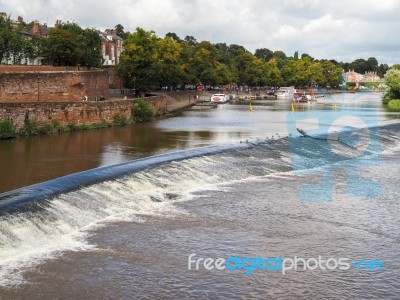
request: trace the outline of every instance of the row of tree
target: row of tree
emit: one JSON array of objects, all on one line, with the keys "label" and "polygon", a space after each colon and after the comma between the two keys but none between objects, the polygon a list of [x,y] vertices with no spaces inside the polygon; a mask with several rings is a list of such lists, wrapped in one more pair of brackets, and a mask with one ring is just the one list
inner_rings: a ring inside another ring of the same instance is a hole
[{"label": "row of tree", "polygon": [[[372,57],[367,60],[358,59],[350,63],[343,63],[332,60],[317,60],[306,54],[301,55],[296,51],[292,57],[288,57],[283,51],[275,51],[265,48],[257,49],[253,54],[240,45],[220,43],[213,44],[207,41],[198,42],[193,36],[186,36],[183,40],[174,33],[169,33],[163,38],[157,36],[154,31],[147,31],[138,27],[134,33],[125,32],[123,25],[117,24],[115,28],[118,35],[124,39],[124,49],[118,69],[119,74],[124,78],[126,86],[140,90],[151,90],[167,86],[172,87],[188,84],[196,85],[200,84],[212,86],[232,84],[243,86],[273,86],[294,85],[298,87],[315,86],[323,86],[338,87],[341,79],[341,73],[350,69],[360,73],[367,71],[375,71],[381,76],[390,68],[386,65],[379,65],[377,60]],[[74,23],[63,23],[49,30],[47,36],[20,34],[32,28],[33,24],[20,23],[16,26],[9,17],[5,18],[0,15],[0,61],[11,58],[14,63],[20,63],[24,58],[33,59],[40,57],[45,64],[60,65],[77,65],[98,67],[102,65],[101,48],[101,38],[99,32],[95,29],[84,29]]]},{"label": "row of tree", "polygon": [[27,59],[32,60],[40,58],[44,64],[57,65],[65,65],[69,66],[78,65],[98,67],[102,66],[101,45],[101,38],[97,29],[83,29],[78,25],[74,23],[63,23],[56,27],[49,30],[47,36],[33,35],[31,30],[33,26],[33,22],[28,24],[23,22],[14,25],[10,17],[0,16],[0,62],[7,61],[11,59],[13,64],[18,64]]},{"label": "row of tree", "polygon": [[337,88],[342,81],[342,71],[353,70],[362,74],[368,71],[374,71],[382,77],[390,67],[379,63],[373,56],[367,60],[358,59],[350,63],[344,63],[333,60],[317,60],[306,54],[299,55],[297,50],[292,57],[288,57],[283,51],[275,51],[265,48],[257,49],[254,55],[240,45],[220,43],[212,44],[207,41],[198,42],[193,36],[186,36],[183,40],[174,33],[169,33],[163,38],[158,37],[154,31],[147,31],[138,27],[134,33],[125,32],[123,26],[119,24],[115,28],[120,36],[125,37],[124,48],[118,69],[119,73],[125,80],[126,86],[143,90],[149,90],[164,87],[175,87],[187,83],[194,85],[200,84],[212,86],[234,84],[242,86],[274,86],[293,85],[299,87],[319,86]]},{"label": "row of tree", "polygon": [[212,86],[234,84],[242,86],[280,86],[284,85],[307,86],[328,86],[335,87],[339,86],[342,69],[340,64],[327,60],[316,60],[308,55],[304,55],[300,58],[292,57],[287,57],[283,51],[272,51],[265,48],[256,50],[254,55],[238,44],[228,45],[224,43],[211,44],[207,41],[198,42],[192,37],[188,36],[183,40],[173,33],[169,33],[163,38],[158,37],[153,31],[147,31],[138,27],[135,32],[126,34],[121,61],[118,67],[119,74],[125,78],[127,87],[135,87],[141,90],[150,90],[165,86],[172,87],[187,83],[195,85],[200,84]]}]

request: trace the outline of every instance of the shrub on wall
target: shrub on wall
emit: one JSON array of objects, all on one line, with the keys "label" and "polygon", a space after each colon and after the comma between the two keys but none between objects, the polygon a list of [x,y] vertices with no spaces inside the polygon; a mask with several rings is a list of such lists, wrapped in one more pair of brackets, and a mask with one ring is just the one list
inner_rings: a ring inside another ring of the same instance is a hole
[{"label": "shrub on wall", "polygon": [[13,124],[11,120],[9,119],[5,119],[0,122],[0,139],[4,139],[13,138],[17,136],[17,133]]},{"label": "shrub on wall", "polygon": [[122,125],[126,125],[127,123],[127,118],[126,118],[119,113],[116,113],[113,118],[113,124],[116,125],[120,126]]},{"label": "shrub on wall", "polygon": [[135,100],[135,103],[132,108],[132,117],[135,122],[145,122],[151,120],[154,114],[154,111],[151,105],[146,101],[142,99],[139,98]]}]

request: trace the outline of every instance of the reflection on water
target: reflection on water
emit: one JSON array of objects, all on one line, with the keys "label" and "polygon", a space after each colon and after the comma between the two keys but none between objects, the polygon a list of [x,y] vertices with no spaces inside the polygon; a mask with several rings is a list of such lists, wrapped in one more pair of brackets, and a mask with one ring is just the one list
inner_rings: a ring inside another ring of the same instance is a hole
[{"label": "reflection on water", "polygon": [[[0,181],[0,193],[9,190],[76,172],[104,165],[116,163],[177,149],[183,149],[255,138],[287,134],[287,113],[291,111],[291,103],[287,100],[266,100],[252,102],[253,112],[249,112],[249,103],[237,101],[231,104],[219,105],[216,109],[204,110],[189,110],[177,116],[152,123],[79,132],[60,135],[35,137],[5,141],[0,141],[0,166],[4,175]],[[380,120],[399,118],[399,114],[385,111],[381,104],[381,94],[361,94],[342,94],[320,98],[317,104],[299,104],[295,106],[295,111],[315,110],[332,110],[332,106],[335,102],[340,110],[341,105],[365,109],[365,114],[372,114]]]}]

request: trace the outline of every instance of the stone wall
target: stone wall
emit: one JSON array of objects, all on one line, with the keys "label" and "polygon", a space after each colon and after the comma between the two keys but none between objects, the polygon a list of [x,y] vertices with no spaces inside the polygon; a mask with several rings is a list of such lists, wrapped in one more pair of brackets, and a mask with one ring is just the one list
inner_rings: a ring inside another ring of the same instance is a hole
[{"label": "stone wall", "polygon": [[[62,124],[87,124],[99,122],[103,120],[112,121],[115,115],[119,114],[124,117],[129,118],[131,115],[131,109],[135,102],[132,98],[128,100],[115,100],[99,102],[64,102],[42,103],[0,103],[0,121],[9,118],[13,123],[17,130],[23,127],[26,116],[31,120],[36,121],[41,124],[51,124],[55,119]],[[145,98],[156,110],[165,107],[165,97],[157,97]]]},{"label": "stone wall", "polygon": [[109,96],[108,85],[108,74],[107,70],[97,69],[86,69],[70,67],[32,66],[15,66],[0,65],[0,103],[53,102],[80,102],[86,94],[90,100],[94,100],[102,95],[107,99]]}]

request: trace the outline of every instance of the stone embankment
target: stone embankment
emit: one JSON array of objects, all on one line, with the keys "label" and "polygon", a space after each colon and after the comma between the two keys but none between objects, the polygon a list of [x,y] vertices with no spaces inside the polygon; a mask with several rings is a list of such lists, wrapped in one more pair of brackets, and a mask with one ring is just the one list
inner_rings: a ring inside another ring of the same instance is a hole
[{"label": "stone embankment", "polygon": [[[132,108],[135,103],[135,99],[112,98],[105,101],[83,101],[77,102],[73,101],[63,102],[30,102],[8,103],[0,103],[0,121],[7,119],[11,120],[17,131],[24,126],[26,119],[37,122],[39,124],[44,125],[51,124],[55,121],[63,125],[72,124],[87,124],[98,123],[103,121],[112,122],[116,115],[128,119],[132,116]],[[193,95],[186,94],[177,96],[165,94],[155,94],[154,96],[142,98],[151,105],[155,112],[173,112],[184,109],[194,104]]]}]

